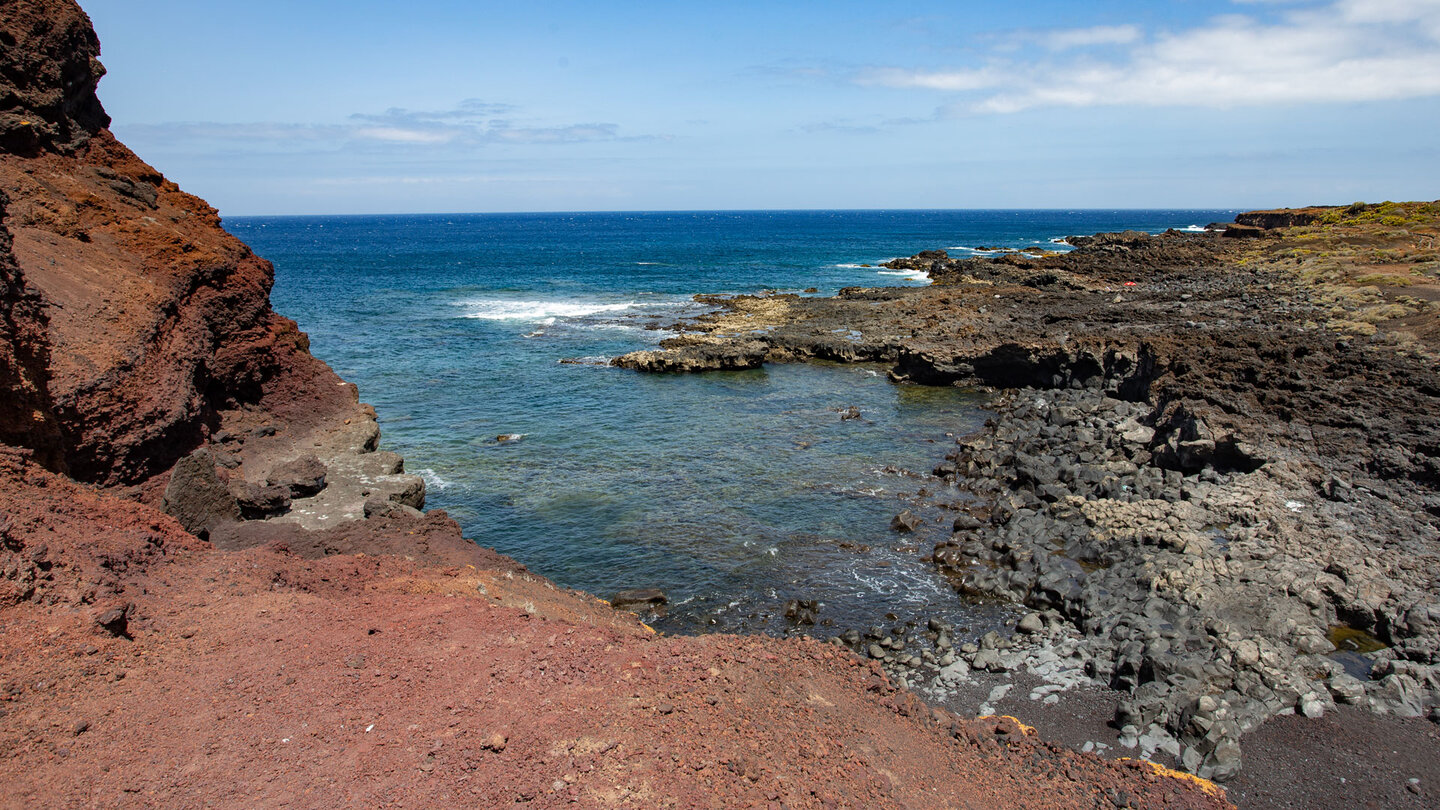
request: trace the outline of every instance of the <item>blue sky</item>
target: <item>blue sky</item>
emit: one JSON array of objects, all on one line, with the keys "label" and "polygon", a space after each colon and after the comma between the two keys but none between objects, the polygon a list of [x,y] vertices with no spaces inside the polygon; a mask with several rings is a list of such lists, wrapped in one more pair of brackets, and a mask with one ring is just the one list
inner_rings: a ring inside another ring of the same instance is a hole
[{"label": "blue sky", "polygon": [[1440,198],[1440,0],[989,2],[459,2],[82,0],[100,35],[107,74],[99,89],[118,136],[161,171],[229,214],[812,208],[1058,208],[1241,207]]}]

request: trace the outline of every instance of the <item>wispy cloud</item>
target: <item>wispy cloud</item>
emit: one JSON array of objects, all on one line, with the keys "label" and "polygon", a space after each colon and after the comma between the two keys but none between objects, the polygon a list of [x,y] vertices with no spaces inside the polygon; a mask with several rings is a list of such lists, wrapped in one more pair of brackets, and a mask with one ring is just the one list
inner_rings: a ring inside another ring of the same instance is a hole
[{"label": "wispy cloud", "polygon": [[469,99],[450,110],[424,111],[392,108],[380,113],[355,113],[342,124],[229,123],[192,122],[126,126],[126,137],[200,145],[208,149],[217,145],[272,151],[294,151],[367,145],[373,148],[478,148],[488,144],[539,145],[571,144],[601,141],[646,140],[664,136],[623,136],[617,123],[569,123],[553,125],[532,121],[517,122],[512,116],[521,111],[516,106]]},{"label": "wispy cloud", "polygon": [[877,68],[864,71],[856,77],[857,84],[903,88],[917,88],[955,92],[989,89],[1003,85],[1008,80],[1003,71],[987,68],[950,70],[940,71],[910,70],[898,68]]},{"label": "wispy cloud", "polygon": [[926,89],[970,96],[950,101],[947,108],[977,113],[1009,113],[1038,107],[1122,105],[1218,107],[1407,99],[1440,95],[1440,0],[1341,0],[1321,7],[1282,11],[1277,21],[1267,24],[1247,15],[1223,15],[1189,30],[1148,34],[1132,24],[1051,31],[1033,40],[1043,51],[1027,59],[1014,55],[1012,47],[998,47],[978,64],[946,69],[871,68],[857,73],[852,81],[863,86]]},{"label": "wispy cloud", "polygon": [[1043,44],[1050,50],[1059,51],[1102,45],[1123,45],[1136,42],[1141,38],[1142,32],[1138,26],[1128,24],[1115,26],[1098,26],[1076,29],[1065,29],[1046,32],[1042,37]]}]

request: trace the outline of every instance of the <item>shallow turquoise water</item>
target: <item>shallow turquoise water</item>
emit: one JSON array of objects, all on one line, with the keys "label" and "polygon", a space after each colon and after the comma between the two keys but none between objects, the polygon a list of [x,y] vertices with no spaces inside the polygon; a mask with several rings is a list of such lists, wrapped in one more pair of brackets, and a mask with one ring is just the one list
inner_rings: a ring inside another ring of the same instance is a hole
[{"label": "shallow turquoise water", "polygon": [[[311,334],[313,351],[353,383],[380,414],[384,444],[429,482],[429,507],[447,509],[475,540],[515,557],[558,583],[604,596],[628,587],[660,587],[672,600],[658,626],[675,632],[714,629],[784,632],[783,603],[789,599],[819,599],[822,634],[922,615],[941,615],[978,629],[997,621],[995,608],[963,604],[921,559],[950,520],[942,510],[926,510],[927,527],[913,536],[890,532],[890,519],[931,482],[902,472],[931,470],[954,439],[984,422],[976,396],[963,390],[891,385],[880,367],[779,364],[760,371],[653,377],[604,366],[604,359],[658,342],[666,333],[655,328],[701,310],[689,300],[697,293],[816,289],[826,295],[842,286],[925,283],[864,265],[934,247],[1046,244],[1066,234],[1135,228],[1154,231],[1232,218],[1234,212],[999,212],[795,212],[276,218],[231,219],[225,225],[276,264],[275,306]],[[858,407],[863,418],[842,421],[839,410]]]}]

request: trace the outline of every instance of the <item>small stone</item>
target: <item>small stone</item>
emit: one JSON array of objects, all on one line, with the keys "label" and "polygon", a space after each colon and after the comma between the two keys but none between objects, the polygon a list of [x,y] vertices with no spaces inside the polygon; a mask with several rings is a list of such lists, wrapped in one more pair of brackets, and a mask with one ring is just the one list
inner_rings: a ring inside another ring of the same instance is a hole
[{"label": "small stone", "polygon": [[77,736],[85,732],[89,729],[90,725],[87,720],[78,720],[71,724],[71,732]]},{"label": "small stone", "polygon": [[93,619],[96,625],[100,626],[112,635],[118,637],[129,637],[128,620],[131,610],[131,606],[127,604],[105,608],[96,612]]},{"label": "small stone", "polygon": [[1017,630],[1024,633],[1031,634],[1038,634],[1044,631],[1044,626],[1043,621],[1038,613],[1030,613],[1023,616],[1017,624]]},{"label": "small stone", "polygon": [[668,715],[674,712],[674,705],[668,702],[662,702],[656,705],[656,710],[659,714]]},{"label": "small stone", "polygon": [[503,733],[495,732],[489,736],[483,747],[496,752],[504,751],[509,739]]},{"label": "small stone", "polygon": [[892,518],[891,527],[892,530],[900,533],[910,533],[915,531],[922,523],[921,519],[915,515],[909,510],[904,510]]}]

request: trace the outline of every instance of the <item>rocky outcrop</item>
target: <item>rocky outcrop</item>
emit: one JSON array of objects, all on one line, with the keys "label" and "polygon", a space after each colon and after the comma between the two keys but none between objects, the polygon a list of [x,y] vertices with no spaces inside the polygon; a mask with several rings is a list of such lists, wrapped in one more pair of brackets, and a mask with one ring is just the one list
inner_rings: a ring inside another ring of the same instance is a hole
[{"label": "rocky outcrop", "polygon": [[639,371],[691,373],[705,371],[725,371],[746,370],[760,367],[766,359],[768,347],[764,341],[756,340],[738,342],[684,341],[670,344],[660,351],[636,351],[613,359],[612,365]]},{"label": "rocky outcrop", "polygon": [[1263,229],[1275,229],[1301,226],[1313,224],[1326,214],[1334,210],[1330,207],[1307,207],[1296,209],[1260,210],[1247,212],[1237,215],[1235,222],[1240,225]]},{"label": "rocky outcrop", "polygon": [[[958,259],[928,250],[892,265],[927,272],[937,283],[927,288],[846,291],[836,298],[796,300],[756,338],[740,337],[749,319],[742,307],[695,325],[713,341],[763,339],[769,360],[803,358],[817,336],[842,334],[855,347],[886,347],[895,382],[1001,388],[984,431],[961,439],[933,474],[973,496],[931,558],[963,594],[1024,602],[1066,641],[1059,662],[1002,639],[955,645],[944,628],[932,628],[935,648],[856,630],[833,640],[885,664],[898,678],[942,692],[969,671],[1007,672],[1036,661],[1125,692],[1113,719],[1124,740],[1162,742],[1187,769],[1220,779],[1239,771],[1242,737],[1278,713],[1318,716],[1343,703],[1404,717],[1440,716],[1440,626],[1431,622],[1440,593],[1432,574],[1440,564],[1440,430],[1431,416],[1440,405],[1433,307],[1418,295],[1405,298],[1308,281],[1324,273],[1370,284],[1377,245],[1415,265],[1440,260],[1433,244],[1382,224],[1367,233],[1357,221],[1334,233],[1308,232],[1304,243],[1261,227],[1281,220],[1264,215],[1241,227],[1266,237],[1245,243],[1205,234],[1128,232],[1070,239],[1076,250],[1062,255]],[[1410,205],[1413,229],[1433,228],[1435,209]],[[1416,276],[1405,288],[1433,298],[1436,286]],[[1036,636],[1036,617],[1019,634]]]}]

